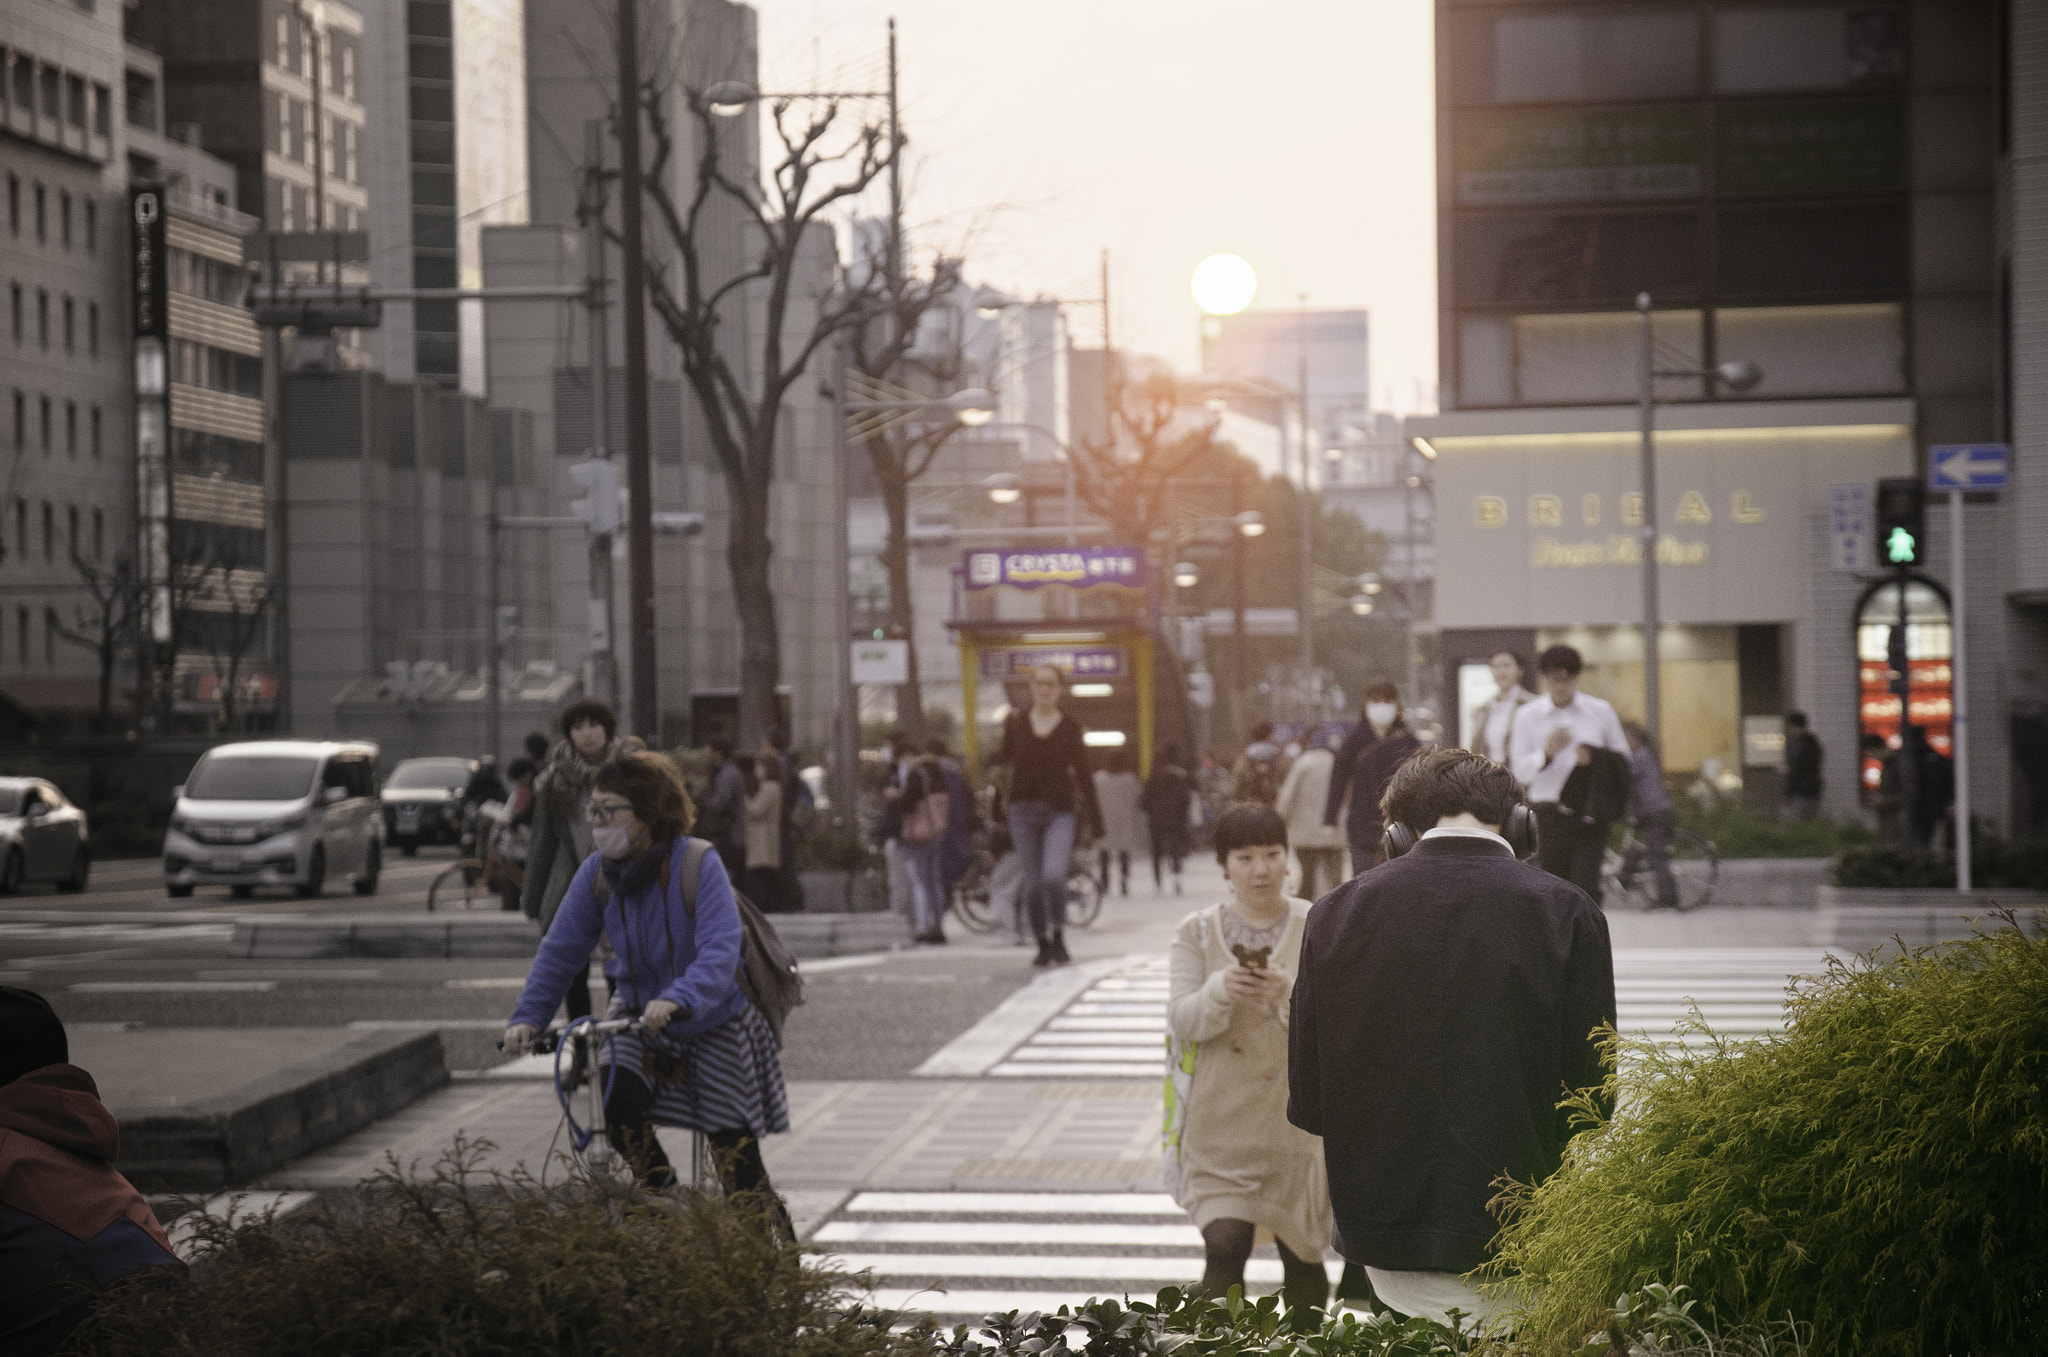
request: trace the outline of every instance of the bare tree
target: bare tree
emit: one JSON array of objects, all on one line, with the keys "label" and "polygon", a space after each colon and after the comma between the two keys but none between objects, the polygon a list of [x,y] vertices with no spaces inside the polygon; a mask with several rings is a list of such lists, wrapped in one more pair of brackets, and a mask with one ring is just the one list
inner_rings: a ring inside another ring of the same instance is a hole
[{"label": "bare tree", "polygon": [[1080,439],[1072,452],[1077,494],[1088,508],[1109,522],[1112,540],[1145,544],[1167,524],[1172,483],[1217,449],[1210,424],[1188,425],[1182,418],[1185,408],[1179,386],[1169,374],[1151,374],[1133,387],[1116,370],[1115,356],[1105,350],[1105,378],[1111,382],[1110,428],[1101,439]]},{"label": "bare tree", "polygon": [[[674,255],[668,262],[648,261],[649,302],[681,352],[683,370],[726,486],[729,520],[726,555],[740,627],[740,729],[743,742],[756,742],[776,721],[775,697],[782,667],[770,566],[769,508],[786,398],[823,348],[886,304],[884,280],[835,278],[806,292],[804,274],[829,248],[834,214],[861,196],[899,153],[883,126],[867,121],[849,131],[841,122],[839,101],[824,99],[799,116],[788,99],[774,101],[770,114],[779,151],[755,183],[748,157],[727,145],[700,90],[688,89],[686,101],[697,123],[693,165],[681,193],[670,185],[670,167],[680,150],[663,79],[656,77],[638,91],[651,138],[645,185],[657,228]],[[751,259],[729,276],[718,276],[711,246],[735,209],[748,232]],[[738,340],[752,334],[753,349],[740,353]]]},{"label": "bare tree", "polygon": [[126,555],[118,555],[110,568],[85,559],[74,546],[69,556],[91,602],[74,605],[72,623],[67,626],[60,611],[52,608],[50,616],[59,638],[93,651],[98,665],[97,711],[96,724],[102,732],[112,729],[114,680],[123,657],[133,651],[136,629],[146,605],[146,595]]},{"label": "bare tree", "polygon": [[240,681],[249,655],[262,635],[275,597],[270,579],[241,568],[231,556],[202,569],[200,590],[193,600],[195,610],[207,613],[211,624],[200,630],[216,676],[219,707],[219,729],[232,732],[237,728]]},{"label": "bare tree", "polygon": [[[957,389],[967,370],[968,358],[960,336],[953,333],[935,347],[920,349],[917,342],[926,318],[961,284],[960,262],[942,257],[923,276],[900,283],[889,279],[884,303],[850,328],[847,343],[849,393],[880,404],[942,398]],[[864,445],[883,501],[888,529],[882,556],[889,587],[889,630],[909,640],[907,680],[898,687],[897,724],[921,744],[926,734],[910,572],[909,490],[930,469],[941,448],[962,425],[951,416],[936,421],[893,410],[855,421],[852,442]]]}]

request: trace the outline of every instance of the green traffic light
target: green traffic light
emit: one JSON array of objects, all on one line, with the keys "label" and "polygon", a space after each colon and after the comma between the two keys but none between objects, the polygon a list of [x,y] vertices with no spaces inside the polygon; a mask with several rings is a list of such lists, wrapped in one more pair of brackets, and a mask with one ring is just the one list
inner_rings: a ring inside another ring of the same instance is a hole
[{"label": "green traffic light", "polygon": [[1894,527],[1887,539],[1887,553],[1889,561],[1894,564],[1911,564],[1916,561],[1917,545],[1914,535],[1903,527]]}]

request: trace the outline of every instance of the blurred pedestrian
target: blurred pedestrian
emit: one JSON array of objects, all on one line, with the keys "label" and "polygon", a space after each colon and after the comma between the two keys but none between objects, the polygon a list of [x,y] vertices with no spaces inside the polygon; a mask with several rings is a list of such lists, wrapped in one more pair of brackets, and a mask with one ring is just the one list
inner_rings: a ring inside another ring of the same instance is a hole
[{"label": "blurred pedestrian", "polygon": [[945,899],[950,903],[954,888],[971,864],[975,850],[974,837],[980,818],[974,796],[961,763],[954,757],[944,736],[934,735],[926,740],[925,752],[941,773],[948,796],[948,819],[940,858],[941,880]]},{"label": "blurred pedestrian", "polygon": [[1508,742],[1515,714],[1526,704],[1536,700],[1538,695],[1524,685],[1525,667],[1520,653],[1502,648],[1489,658],[1489,668],[1497,684],[1497,693],[1494,699],[1482,705],[1474,714],[1478,737],[1473,749],[1494,762],[1507,765],[1509,761]]},{"label": "blurred pedestrian", "polygon": [[66,1029],[42,995],[26,989],[0,986],[0,1352],[36,1357],[60,1351],[109,1287],[138,1272],[153,1268],[182,1269],[150,1204],[114,1166],[120,1131],[88,1071],[70,1063]]},{"label": "blurred pedestrian", "polygon": [[[606,1049],[605,1135],[644,1186],[673,1189],[680,1181],[653,1129],[660,1125],[705,1133],[727,1197],[760,1212],[787,1240],[794,1234],[761,1159],[760,1137],[789,1129],[786,1090],[774,1031],[739,984],[744,928],[726,868],[714,847],[692,848],[690,800],[673,762],[661,755],[631,751],[598,769],[586,810],[599,858],[578,869],[553,929],[543,941],[503,1038],[506,1051],[518,1055],[547,1020],[600,936],[610,934],[616,953],[605,969],[616,989],[606,1017],[638,1017],[645,1030],[624,1032]],[[694,900],[685,895],[684,878],[695,872]]]},{"label": "blurred pedestrian", "polygon": [[1526,789],[1538,825],[1539,861],[1543,868],[1578,885],[1597,903],[1601,897],[1600,873],[1610,825],[1616,813],[1595,755],[1603,751],[1622,760],[1622,807],[1626,807],[1628,740],[1612,704],[1578,690],[1584,660],[1571,646],[1555,645],[1542,652],[1537,664],[1547,695],[1523,706],[1516,716],[1510,738],[1511,770]]},{"label": "blurred pedestrian", "polygon": [[1300,868],[1300,896],[1313,902],[1342,882],[1345,845],[1344,835],[1335,825],[1324,822],[1329,788],[1335,765],[1335,754],[1329,748],[1326,734],[1320,728],[1310,733],[1307,747],[1290,767],[1274,806],[1286,822]]},{"label": "blurred pedestrian", "polygon": [[1385,678],[1371,680],[1364,690],[1361,718],[1336,752],[1323,811],[1324,826],[1335,826],[1343,815],[1353,877],[1384,860],[1381,800],[1396,770],[1422,747],[1407,727],[1396,686]]},{"label": "blurred pedestrian", "polygon": [[1202,1288],[1214,1299],[1241,1285],[1257,1229],[1263,1226],[1274,1238],[1284,1270],[1283,1295],[1290,1308],[1322,1306],[1329,1295],[1321,1250],[1331,1236],[1331,1209],[1321,1141],[1288,1123],[1288,1014],[1310,903],[1286,895],[1288,826],[1273,808],[1243,802],[1227,808],[1215,825],[1215,849],[1230,893],[1227,899],[1186,916],[1171,945],[1168,1010],[1168,1102],[1163,1144],[1166,1187],[1202,1233],[1206,1252]]},{"label": "blurred pedestrian", "polygon": [[708,762],[709,779],[706,800],[699,818],[697,836],[706,839],[717,848],[729,874],[744,881],[747,866],[746,807],[754,786],[751,771],[736,758],[732,739],[718,737],[708,741],[704,749]]},{"label": "blurred pedestrian", "polygon": [[1655,885],[1655,909],[1678,909],[1678,891],[1671,863],[1671,847],[1675,830],[1675,812],[1670,798],[1661,761],[1645,727],[1632,721],[1622,725],[1630,747],[1630,806]]},{"label": "blurred pedestrian", "polygon": [[533,731],[526,736],[523,743],[525,754],[538,767],[544,767],[549,757],[551,744],[548,736],[541,731]]},{"label": "blurred pedestrian", "polygon": [[[559,721],[563,737],[536,778],[531,837],[522,892],[523,912],[539,922],[545,939],[573,877],[593,850],[587,812],[592,784],[598,768],[620,751],[616,717],[609,705],[587,698],[565,708]],[[592,1015],[586,953],[584,969],[568,977],[564,999],[569,1019]]]},{"label": "blurred pedestrian", "polygon": [[1099,837],[1103,821],[1088,763],[1083,728],[1062,706],[1065,678],[1056,666],[1041,663],[1030,672],[1030,707],[1008,716],[995,762],[1011,769],[1008,824],[1021,871],[1020,889],[1039,947],[1032,965],[1040,967],[1070,962],[1063,936],[1068,902],[1066,883],[1077,834],[1077,811],[1085,813],[1088,827]]},{"label": "blurred pedestrian", "polygon": [[1168,743],[1155,755],[1152,770],[1145,782],[1142,805],[1147,820],[1155,891],[1163,890],[1162,865],[1170,865],[1175,895],[1182,893],[1182,862],[1199,801],[1180,746]]},{"label": "blurred pedestrian", "polygon": [[1824,749],[1810,730],[1807,716],[1801,711],[1793,710],[1786,715],[1784,803],[1783,819],[1812,819],[1818,816],[1823,789],[1822,770]]},{"label": "blurred pedestrian", "polygon": [[1251,729],[1251,741],[1232,766],[1229,800],[1273,806],[1287,767],[1284,751],[1272,740],[1273,724],[1262,720]]},{"label": "blurred pedestrian", "polygon": [[1454,1307],[1485,1324],[1504,1307],[1463,1277],[1487,1261],[1499,1223],[1491,1208],[1504,1181],[1536,1185],[1557,1170],[1576,1127],[1566,1094],[1601,1087],[1605,1073],[1596,1030],[1617,1016],[1607,919],[1580,891],[1520,860],[1505,836],[1523,795],[1510,771],[1469,751],[1439,747],[1412,759],[1397,772],[1384,800],[1384,814],[1420,837],[1411,851],[1345,884],[1313,907],[1295,975],[1289,1028],[1288,1117],[1297,1128],[1322,1137],[1338,1248],[1350,1266],[1339,1296],[1354,1296],[1353,1267],[1363,1267],[1373,1292],[1399,1312],[1443,1322]]},{"label": "blurred pedestrian", "polygon": [[1096,844],[1099,883],[1104,896],[1110,891],[1112,866],[1116,867],[1119,893],[1128,898],[1131,857],[1145,853],[1148,841],[1142,802],[1145,788],[1134,770],[1134,762],[1126,749],[1109,749],[1101,767],[1093,775],[1097,803],[1101,807],[1103,834]]},{"label": "blurred pedestrian", "polygon": [[747,797],[745,810],[746,894],[764,913],[784,912],[786,908],[781,883],[781,846],[782,810],[785,794],[779,762],[773,756],[755,759],[755,785]]},{"label": "blurred pedestrian", "polygon": [[943,771],[935,758],[924,754],[909,761],[900,786],[888,789],[899,813],[899,851],[912,895],[913,942],[931,945],[945,945],[943,920],[949,899],[944,884],[942,860],[952,804]]},{"label": "blurred pedestrian", "polygon": [[784,912],[801,912],[804,907],[804,893],[798,869],[798,850],[800,834],[807,832],[815,816],[815,797],[801,775],[800,760],[793,750],[788,732],[777,726],[764,737],[762,756],[773,760],[778,768],[781,791],[781,806],[778,832],[779,896]]}]

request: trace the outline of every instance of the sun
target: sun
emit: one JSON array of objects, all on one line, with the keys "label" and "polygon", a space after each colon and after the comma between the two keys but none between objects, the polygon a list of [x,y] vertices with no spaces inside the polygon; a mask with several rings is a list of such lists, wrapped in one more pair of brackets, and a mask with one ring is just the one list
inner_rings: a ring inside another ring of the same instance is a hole
[{"label": "sun", "polygon": [[1257,292],[1257,277],[1251,266],[1239,256],[1225,253],[1211,256],[1197,266],[1191,277],[1191,290],[1198,305],[1209,314],[1219,316],[1237,314],[1249,305]]}]

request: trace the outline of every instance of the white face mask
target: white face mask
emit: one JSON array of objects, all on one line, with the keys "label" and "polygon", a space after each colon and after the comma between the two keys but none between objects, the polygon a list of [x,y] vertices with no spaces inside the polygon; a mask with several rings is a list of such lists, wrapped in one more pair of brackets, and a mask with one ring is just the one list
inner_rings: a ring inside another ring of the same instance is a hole
[{"label": "white face mask", "polygon": [[1366,704],[1365,710],[1368,721],[1378,727],[1390,726],[1396,718],[1398,710],[1396,703],[1375,702]]},{"label": "white face mask", "polygon": [[631,831],[628,826],[618,825],[593,826],[591,833],[594,847],[603,856],[610,859],[623,859],[631,854]]}]

